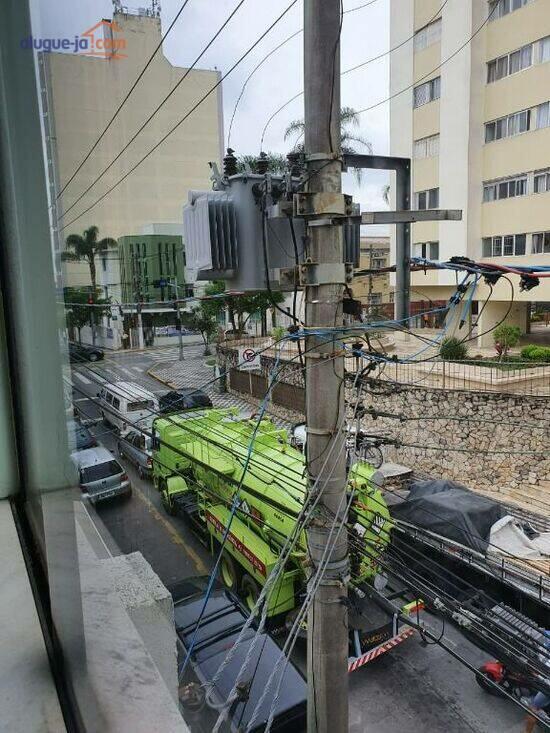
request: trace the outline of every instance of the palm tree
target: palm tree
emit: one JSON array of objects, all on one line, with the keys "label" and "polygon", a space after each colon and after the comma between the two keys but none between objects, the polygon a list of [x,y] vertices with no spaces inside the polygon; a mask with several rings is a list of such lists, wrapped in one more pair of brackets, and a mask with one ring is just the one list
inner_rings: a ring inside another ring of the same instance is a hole
[{"label": "palm tree", "polygon": [[[343,107],[340,112],[341,146],[342,153],[347,154],[353,154],[357,153],[356,144],[365,148],[368,154],[372,153],[372,144],[364,138],[353,131],[354,128],[358,128],[360,124],[359,115],[357,111],[350,107]],[[284,134],[284,139],[286,140],[296,135],[295,143],[293,149],[296,152],[303,152],[305,143],[301,142],[305,132],[305,125],[304,120],[294,120],[287,127]],[[362,169],[358,168],[353,169],[357,181],[360,185],[362,178]]]},{"label": "palm tree", "polygon": [[[61,254],[62,261],[87,261],[90,273],[92,297],[96,297],[97,287],[95,256],[106,253],[110,247],[118,245],[115,239],[108,237],[98,240],[99,230],[97,226],[92,226],[84,231],[82,235],[76,234],[70,234],[66,239],[66,246],[68,249]],[[95,345],[96,340],[95,325],[92,308],[92,315],[91,319],[92,327],[92,340]]]}]

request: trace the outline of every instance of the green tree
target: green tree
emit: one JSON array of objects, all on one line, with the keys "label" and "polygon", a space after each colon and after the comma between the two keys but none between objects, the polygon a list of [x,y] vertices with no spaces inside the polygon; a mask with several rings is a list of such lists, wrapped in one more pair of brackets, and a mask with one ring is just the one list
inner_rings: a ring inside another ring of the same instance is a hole
[{"label": "green tree", "polygon": [[88,300],[91,296],[89,289],[72,288],[68,287],[64,289],[64,296],[67,327],[73,332],[76,328],[78,335],[78,342],[81,343],[81,330],[83,326],[91,324],[92,318],[91,316],[92,312],[98,311],[100,315],[105,315],[109,313],[110,309],[110,299],[100,298],[100,290],[97,290],[93,299],[95,306],[104,304],[105,308],[90,307]]},{"label": "green tree", "polygon": [[182,324],[186,327],[200,333],[205,347],[204,355],[208,355],[211,353],[210,349],[210,345],[212,338],[215,334],[217,329],[216,317],[203,308],[201,303],[201,306],[197,307],[190,311],[185,311],[181,313]]},{"label": "green tree", "polygon": [[[65,242],[67,249],[61,255],[62,261],[86,261],[89,267],[91,286],[91,291],[94,295],[97,291],[96,263],[95,262],[96,255],[105,254],[109,249],[117,245],[116,240],[110,237],[106,237],[98,240],[99,230],[97,226],[92,226],[84,231],[82,235],[78,234],[71,234],[67,237]],[[95,325],[96,321],[94,316],[92,316],[92,338],[94,345],[96,340]]]},{"label": "green tree", "polygon": [[[228,294],[223,298],[219,298],[201,301],[201,307],[204,312],[212,316],[217,320],[226,307],[233,332],[244,331],[247,323],[252,316],[260,315],[262,322],[262,335],[265,335],[266,326],[265,321],[267,311],[273,307],[273,301],[278,305],[284,301],[284,295],[278,291],[272,292],[272,299],[269,293],[263,291],[259,292],[236,296]],[[205,288],[205,295],[219,295],[225,292],[225,281],[214,281]]]},{"label": "green tree", "polygon": [[[358,112],[354,109],[350,107],[342,107],[340,114],[341,146],[342,152],[346,154],[352,154],[357,153],[356,145],[366,149],[367,153],[372,153],[372,144],[360,135],[354,132],[360,125],[360,120]],[[304,120],[300,119],[291,122],[287,127],[284,134],[284,140],[294,137],[295,141],[293,151],[298,152],[304,152],[304,146],[303,139],[305,131],[305,124]],[[362,168],[353,169],[357,182],[361,184],[362,176]]]},{"label": "green tree", "polygon": [[517,345],[521,335],[521,330],[519,326],[514,326],[506,324],[501,324],[492,332],[496,350],[500,360],[504,359],[508,353],[509,349]]}]

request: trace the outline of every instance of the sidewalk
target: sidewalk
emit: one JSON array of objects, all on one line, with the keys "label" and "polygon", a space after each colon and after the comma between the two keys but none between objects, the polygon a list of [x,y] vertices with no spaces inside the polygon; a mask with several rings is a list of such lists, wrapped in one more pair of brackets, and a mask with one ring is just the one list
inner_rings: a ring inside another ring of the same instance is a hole
[{"label": "sidewalk", "polygon": [[[205,363],[207,359],[214,359],[214,357],[196,356],[190,356],[186,355],[183,361],[162,362],[154,364],[147,372],[150,376],[171,389],[188,388],[200,388],[210,396],[215,407],[223,408],[236,407],[245,415],[249,416],[257,412],[260,401],[251,397],[247,399],[230,392],[220,394],[217,389],[218,383],[215,379],[214,367]],[[270,403],[266,411],[267,415],[281,428],[290,429],[292,424],[304,421],[301,413],[290,411]]]}]

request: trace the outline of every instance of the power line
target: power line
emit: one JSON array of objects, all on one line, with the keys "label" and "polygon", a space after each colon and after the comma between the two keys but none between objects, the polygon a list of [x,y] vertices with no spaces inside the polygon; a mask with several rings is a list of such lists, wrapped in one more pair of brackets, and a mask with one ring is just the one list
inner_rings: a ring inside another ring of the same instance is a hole
[{"label": "power line", "polygon": [[79,196],[64,212],[62,218],[64,218],[101,179],[130,146],[133,142],[185,80],[205,53],[224,30],[234,16],[243,5],[245,0],[240,1],[192,63],[185,71],[182,77],[162,100],[115,157]]},{"label": "power line", "polygon": [[234,70],[278,23],[295,4],[299,0],[293,0],[290,4],[255,42],[233,65],[201,98],[145,155],[126,173],[97,200],[68,223],[61,227],[61,231],[65,229],[92,209],[105,198],[127,178],[168,138],[184,121],[190,117],[193,113],[222,83]]},{"label": "power line", "polygon": [[169,27],[162,37],[143,68],[119,105],[111,118],[88,152],[55,198],[59,199],[63,193],[80,171],[105,135],[110,128],[116,118],[149,67],[157,53],[162,46],[164,41],[168,36],[185,8],[190,0],[184,0],[184,1]]},{"label": "power line", "polygon": [[[395,46],[380,54],[342,72],[340,76],[342,77],[354,71],[389,55],[400,48],[407,43],[414,39],[416,32],[411,35]],[[260,149],[263,149],[265,135],[268,127],[274,118],[291,103],[303,95],[303,90],[302,90],[289,99],[282,105],[270,116],[265,125],[262,132],[260,145]],[[449,0],[445,0],[433,16],[428,20],[428,24],[434,21],[441,13]],[[346,12],[352,12],[361,8],[358,7]]]},{"label": "power line", "polygon": [[[289,36],[265,55],[253,69],[245,80],[242,86],[234,107],[231,118],[228,130],[228,136],[227,145],[230,146],[230,142],[233,125],[237,110],[248,84],[251,79],[255,74],[268,59],[281,48],[294,38],[298,36],[303,32],[303,28],[301,28]],[[353,13],[371,5],[379,0],[370,0],[370,1],[344,11],[344,14]]]}]

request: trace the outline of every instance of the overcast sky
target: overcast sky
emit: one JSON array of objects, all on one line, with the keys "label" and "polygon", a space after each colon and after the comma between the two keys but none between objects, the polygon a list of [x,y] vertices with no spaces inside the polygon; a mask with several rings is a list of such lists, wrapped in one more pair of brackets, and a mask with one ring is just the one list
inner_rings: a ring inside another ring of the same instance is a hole
[{"label": "overcast sky", "polygon": [[[259,152],[262,131],[267,120],[276,109],[303,88],[303,37],[301,33],[273,55],[252,78],[240,103],[232,132],[231,145],[239,154]],[[217,68],[225,73],[289,4],[290,0],[246,0],[228,26],[198,64],[203,68]],[[238,0],[190,0],[165,43],[164,52],[173,65],[185,66],[190,64],[236,5]],[[373,0],[372,5],[344,15],[341,50],[343,70],[383,53],[389,48],[389,0]],[[34,35],[71,37],[103,18],[113,17],[111,0],[34,0]],[[229,122],[244,80],[263,56],[302,26],[302,0],[296,4],[223,84],[223,90],[226,145]],[[389,96],[388,56],[342,77],[342,104],[360,110]],[[376,154],[389,153],[389,105],[385,104],[363,115],[357,133],[371,142]],[[350,174],[345,175],[344,187],[365,210],[385,208],[381,193],[388,176],[383,171],[366,174],[359,188]],[[278,115],[267,130],[264,150],[287,152],[290,144],[284,141],[284,130],[290,121],[303,116],[303,98],[299,98]],[[162,0],[162,24],[164,32],[181,6],[182,0]],[[344,0],[344,10],[364,5],[366,0]],[[149,6],[149,0],[136,0],[136,6]],[[382,233],[377,227],[370,227],[368,233]]]}]

